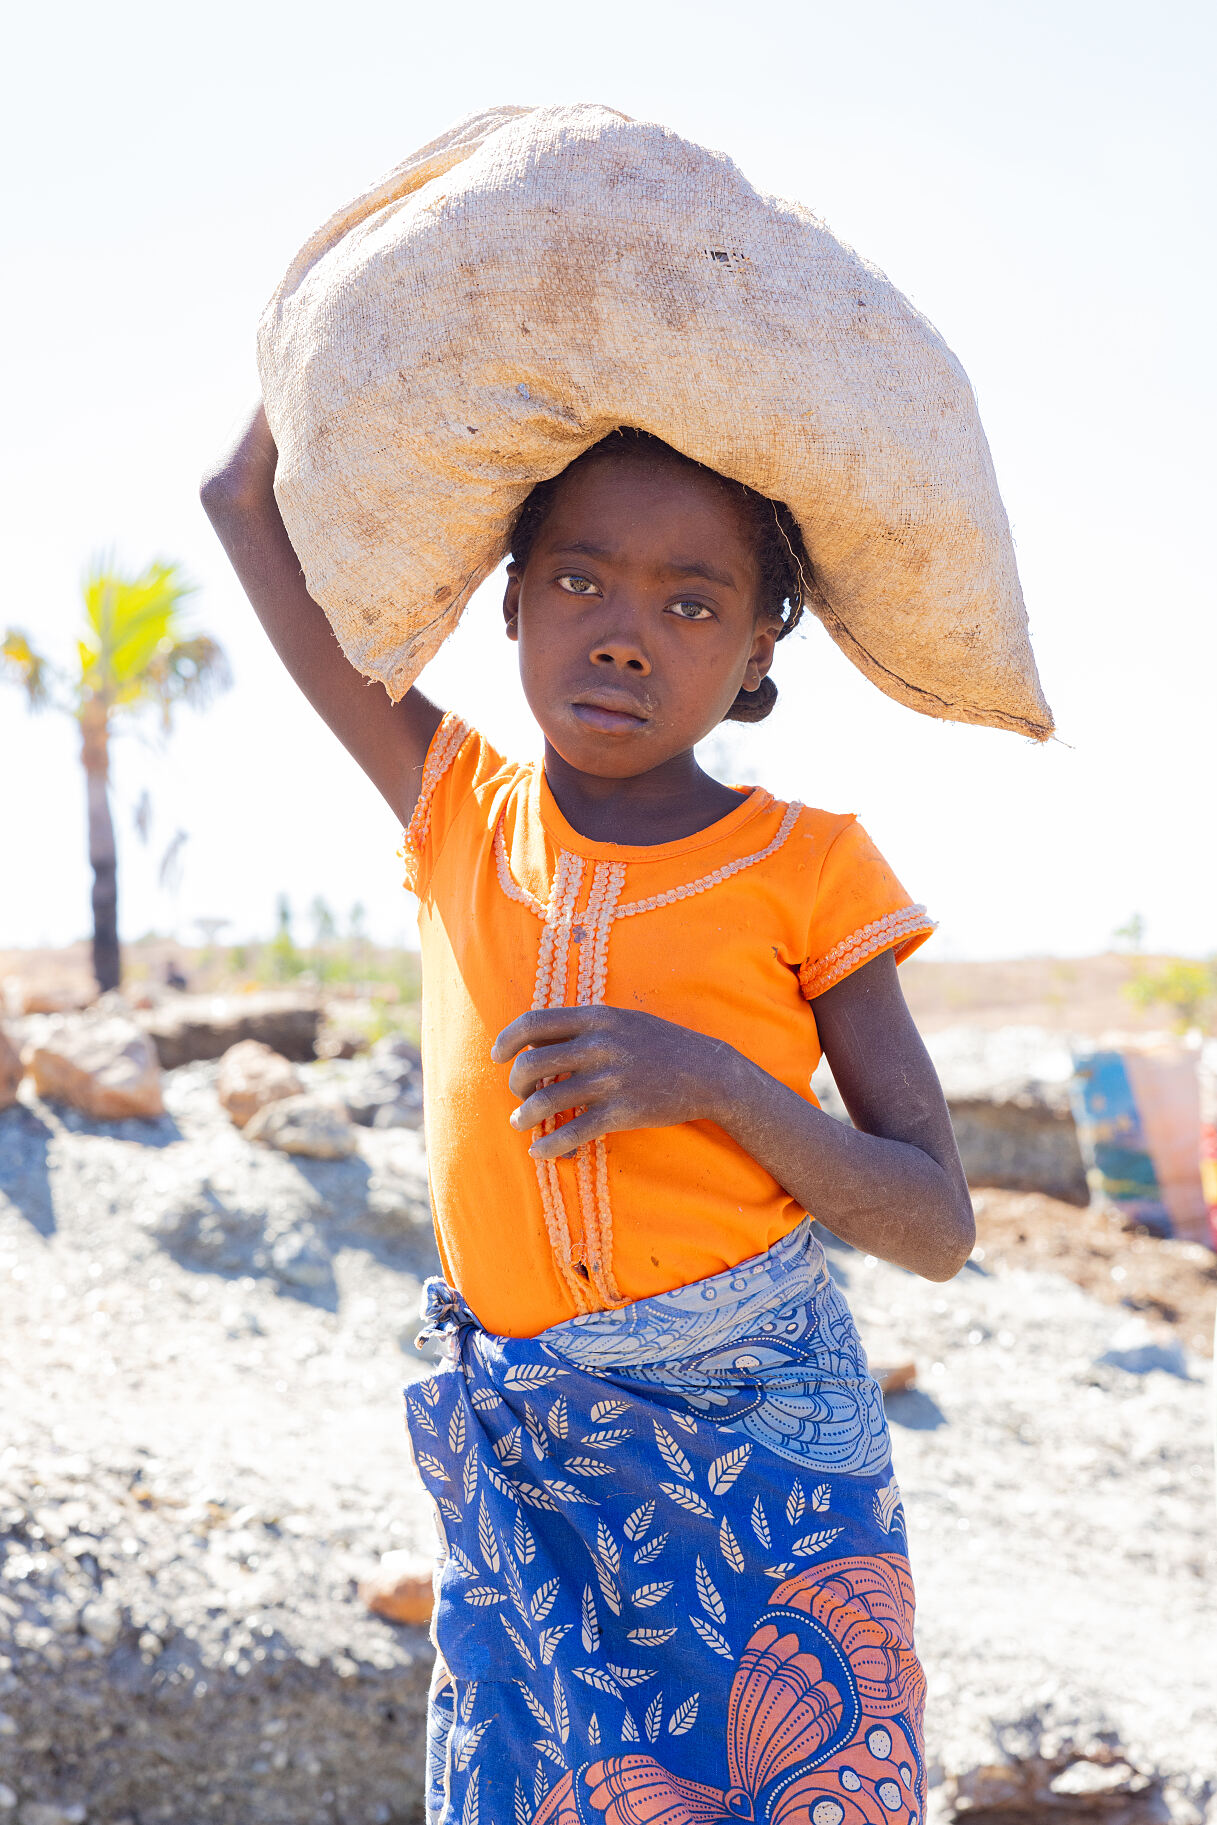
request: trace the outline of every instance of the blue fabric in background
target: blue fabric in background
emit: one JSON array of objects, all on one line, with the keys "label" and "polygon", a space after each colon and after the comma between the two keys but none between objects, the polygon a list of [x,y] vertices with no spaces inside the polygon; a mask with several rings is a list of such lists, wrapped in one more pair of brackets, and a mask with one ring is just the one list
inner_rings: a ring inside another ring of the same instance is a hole
[{"label": "blue fabric in background", "polygon": [[1075,1055],[1072,1094],[1075,1118],[1092,1194],[1115,1205],[1129,1222],[1139,1224],[1159,1235],[1170,1236],[1174,1229],[1162,1193],[1123,1055],[1115,1049]]}]

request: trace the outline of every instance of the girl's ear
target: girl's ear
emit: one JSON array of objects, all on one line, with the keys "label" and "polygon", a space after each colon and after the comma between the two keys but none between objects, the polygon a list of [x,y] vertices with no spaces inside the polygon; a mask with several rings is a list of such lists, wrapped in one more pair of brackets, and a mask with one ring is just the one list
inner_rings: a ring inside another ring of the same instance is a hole
[{"label": "girl's ear", "polygon": [[519,595],[522,583],[522,578],[517,565],[513,562],[507,565],[508,580],[503,602],[503,612],[507,637],[511,640],[518,640]]},{"label": "girl's ear", "polygon": [[757,624],[751,652],[740,688],[749,692],[757,690],[771,667],[776,641],[781,629],[781,622],[771,619]]}]

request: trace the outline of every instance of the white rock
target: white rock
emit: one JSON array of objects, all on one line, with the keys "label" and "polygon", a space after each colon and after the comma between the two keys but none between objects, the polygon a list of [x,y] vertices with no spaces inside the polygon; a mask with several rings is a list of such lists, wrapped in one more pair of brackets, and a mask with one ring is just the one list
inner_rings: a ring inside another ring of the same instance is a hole
[{"label": "white rock", "polygon": [[1158,1371],[1187,1380],[1191,1378],[1186,1353],[1177,1341],[1154,1333],[1139,1316],[1120,1326],[1113,1337],[1111,1346],[1096,1358],[1097,1363],[1118,1368],[1135,1375],[1147,1375]]},{"label": "white rock", "polygon": [[356,1132],[345,1109],[309,1095],[301,1095],[268,1104],[253,1116],[244,1130],[248,1139],[261,1142],[288,1153],[320,1159],[346,1158],[356,1148]]},{"label": "white rock", "polygon": [[81,1626],[85,1634],[105,1648],[114,1647],[122,1631],[122,1615],[117,1605],[103,1600],[96,1600],[86,1605],[81,1613]]},{"label": "white rock", "polygon": [[17,1796],[14,1790],[4,1782],[0,1782],[0,1811],[10,1811],[16,1807],[17,1801]]},{"label": "white rock", "polygon": [[1122,1761],[1099,1764],[1089,1760],[1074,1762],[1053,1777],[1049,1785],[1053,1794],[1074,1797],[1090,1797],[1135,1792],[1143,1788],[1147,1784],[1143,1778],[1138,1778],[1128,1764]]},{"label": "white rock", "polygon": [[331,1258],[319,1235],[309,1226],[289,1233],[277,1239],[271,1248],[271,1265],[276,1276],[286,1284],[307,1287],[316,1287],[328,1284],[332,1276]]}]

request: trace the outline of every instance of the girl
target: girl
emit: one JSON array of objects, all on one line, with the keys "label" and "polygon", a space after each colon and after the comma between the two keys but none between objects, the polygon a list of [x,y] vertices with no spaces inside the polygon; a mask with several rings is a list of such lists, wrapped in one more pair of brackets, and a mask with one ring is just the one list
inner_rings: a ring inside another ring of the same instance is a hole
[{"label": "girl", "polygon": [[[726,786],[700,769],[693,748],[724,718],[756,720],[773,705],[773,648],[798,620],[808,566],[788,511],[628,428],[609,436],[528,497],[516,523],[503,612],[529,704],[546,738],[543,767],[516,765],[414,689],[395,707],[350,667],[305,586],[273,499],[274,443],[260,410],[229,460],[204,486],[204,501],[252,602],[292,674],[404,823],[407,882],[420,899],[428,1156],[444,1280],[427,1283],[426,1325],[447,1338],[450,1367],[409,1390],[408,1425],[419,1469],[442,1517],[429,1756],[429,1818],[469,1825],[630,1825],[740,1819],[783,1825],[909,1825],[924,1818],[923,1678],[913,1645],[913,1594],[882,1401],[813,1225],[936,1281],[956,1273],[974,1243],[971,1206],[940,1087],[905,1006],[895,968],[932,929],[854,820]],[[825,1118],[808,1086],[823,1052],[855,1124]]]}]

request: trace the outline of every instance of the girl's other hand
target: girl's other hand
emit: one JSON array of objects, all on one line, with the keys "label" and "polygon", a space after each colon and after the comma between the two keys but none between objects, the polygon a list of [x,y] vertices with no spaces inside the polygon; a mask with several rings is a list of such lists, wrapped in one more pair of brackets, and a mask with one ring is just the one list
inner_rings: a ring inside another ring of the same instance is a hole
[{"label": "girl's other hand", "polygon": [[573,1118],[548,1135],[538,1135],[528,1151],[537,1159],[561,1159],[582,1145],[617,1131],[669,1126],[700,1119],[717,1119],[729,1098],[734,1069],[744,1062],[728,1044],[642,1012],[603,1006],[575,1006],[529,1012],[514,1020],[495,1040],[491,1054],[494,1063],[512,1062],[508,1085],[522,1101],[509,1120],[520,1133],[541,1127],[546,1120],[575,1111]]},{"label": "girl's other hand", "polygon": [[208,473],[201,486],[202,503],[252,606],[283,663],[308,700],[382,794],[403,826],[408,824],[417,801],[427,751],[443,713],[413,688],[395,706],[381,686],[371,685],[346,658],[320,606],[311,597],[273,494],[278,452],[263,408],[259,403],[231,450]]}]

